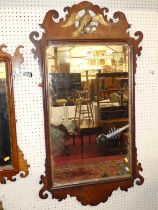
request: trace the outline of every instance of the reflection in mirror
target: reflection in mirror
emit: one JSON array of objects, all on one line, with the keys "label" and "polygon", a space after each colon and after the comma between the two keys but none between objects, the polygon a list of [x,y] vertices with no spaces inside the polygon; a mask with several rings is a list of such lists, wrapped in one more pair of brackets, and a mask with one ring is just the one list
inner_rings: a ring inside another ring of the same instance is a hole
[{"label": "reflection in mirror", "polygon": [[131,125],[130,109],[129,105],[131,102],[129,85],[130,81],[130,48],[127,44],[121,43],[81,44],[74,44],[63,44],[57,45],[49,44],[45,52],[46,67],[48,75],[49,112],[51,151],[53,175],[53,187],[56,188],[68,185],[129,177],[132,176],[131,141],[132,141],[129,130]]},{"label": "reflection in mirror", "polygon": [[9,120],[8,101],[7,83],[6,74],[7,71],[6,66],[6,62],[2,61],[0,61],[0,170],[8,169],[12,167],[11,164],[12,164],[11,145],[10,137]]}]

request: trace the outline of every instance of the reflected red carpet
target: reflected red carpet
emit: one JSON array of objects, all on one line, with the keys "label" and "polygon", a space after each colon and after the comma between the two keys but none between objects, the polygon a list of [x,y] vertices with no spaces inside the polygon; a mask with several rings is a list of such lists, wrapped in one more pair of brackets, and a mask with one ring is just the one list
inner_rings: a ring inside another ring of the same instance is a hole
[{"label": "reflected red carpet", "polygon": [[71,137],[65,144],[65,153],[63,153],[59,155],[54,158],[55,162],[55,166],[62,166],[71,164],[75,164],[88,163],[92,161],[106,161],[120,160],[124,158],[125,156],[126,155],[121,155],[105,156],[101,156],[99,153],[99,148],[96,142],[96,136],[94,135],[92,136],[91,137],[91,142],[89,142],[89,137],[84,137],[83,154],[83,158],[82,160],[81,149],[81,140],[77,137],[75,137],[75,145],[73,145],[73,140]]},{"label": "reflected red carpet", "polygon": [[106,161],[108,160],[98,161],[92,161],[92,160],[89,162],[85,162],[74,164],[69,164],[62,166],[58,166],[54,168],[54,181],[55,185],[60,185],[58,186],[65,184],[81,183],[84,181],[100,180],[117,176],[119,177],[121,175],[122,167],[122,161],[120,160],[112,160]]}]

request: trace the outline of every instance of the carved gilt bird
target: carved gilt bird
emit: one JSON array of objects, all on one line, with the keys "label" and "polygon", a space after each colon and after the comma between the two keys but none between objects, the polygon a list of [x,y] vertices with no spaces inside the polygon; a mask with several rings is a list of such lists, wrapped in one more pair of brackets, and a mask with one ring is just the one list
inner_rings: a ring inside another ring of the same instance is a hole
[{"label": "carved gilt bird", "polygon": [[101,14],[99,14],[92,16],[91,15],[89,12],[90,11],[86,9],[84,15],[82,16],[77,15],[79,14],[74,13],[72,14],[66,23],[63,24],[62,27],[68,27],[72,25],[77,21],[79,22],[78,26],[74,32],[73,33],[73,37],[77,37],[80,33],[92,33],[94,31],[94,27],[96,30],[97,25],[93,25],[92,23],[100,23],[104,25],[108,25],[108,23],[103,17]]}]

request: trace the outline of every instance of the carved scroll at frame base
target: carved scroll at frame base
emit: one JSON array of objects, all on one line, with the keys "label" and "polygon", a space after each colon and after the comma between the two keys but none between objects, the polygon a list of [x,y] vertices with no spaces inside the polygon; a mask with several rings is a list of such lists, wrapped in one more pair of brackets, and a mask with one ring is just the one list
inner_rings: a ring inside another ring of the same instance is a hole
[{"label": "carved scroll at frame base", "polygon": [[16,182],[16,177],[14,177],[15,175],[20,174],[20,177],[23,178],[27,177],[29,173],[29,170],[28,170],[30,166],[27,162],[27,160],[25,159],[23,154],[21,150],[18,147],[18,153],[19,167],[19,171],[11,171],[11,173],[8,169],[8,173],[6,170],[5,172],[5,176],[2,175],[4,174],[0,174],[0,183],[2,184],[6,184],[6,181],[9,180],[14,182],[15,180]]},{"label": "carved scroll at frame base", "polygon": [[144,183],[144,179],[139,173],[139,171],[143,171],[142,166],[141,168],[141,163],[137,163],[137,172],[136,177],[138,180],[136,182],[137,185],[142,185]]},{"label": "carved scroll at frame base", "polygon": [[28,170],[30,166],[27,162],[27,161],[24,157],[24,155],[20,149],[18,149],[19,163],[19,165],[20,177],[23,178],[27,177],[29,173],[29,170]]},{"label": "carved scroll at frame base", "polygon": [[132,178],[123,179],[117,180],[112,180],[107,182],[97,183],[89,185],[83,185],[70,187],[61,189],[57,189],[53,190],[53,189],[48,190],[48,181],[46,176],[42,175],[41,174],[41,179],[39,183],[44,185],[43,186],[39,192],[39,196],[43,199],[47,199],[48,197],[48,191],[52,194],[52,198],[56,198],[60,201],[67,198],[68,194],[71,197],[76,197],[79,202],[83,205],[88,205],[95,206],[102,202],[103,203],[107,201],[110,196],[111,196],[113,191],[117,190],[119,188],[123,191],[128,191],[128,189],[134,186],[134,180],[136,180],[136,184],[141,186],[144,182],[144,178],[138,173],[143,170],[140,163],[137,163],[136,171],[136,175],[134,179]]},{"label": "carved scroll at frame base", "polygon": [[43,184],[43,186],[39,192],[39,196],[43,199],[47,199],[48,198],[48,194],[44,192],[47,190],[48,186],[48,184],[46,176],[42,175],[41,174],[41,179],[39,183],[42,184]]}]

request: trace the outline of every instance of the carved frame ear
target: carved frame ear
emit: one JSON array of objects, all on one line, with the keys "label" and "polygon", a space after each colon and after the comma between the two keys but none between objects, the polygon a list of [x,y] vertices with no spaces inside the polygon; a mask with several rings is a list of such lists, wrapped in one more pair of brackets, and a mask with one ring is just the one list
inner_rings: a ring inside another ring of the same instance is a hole
[{"label": "carved frame ear", "polygon": [[1,45],[0,46],[0,61],[2,61],[6,63],[6,74],[7,82],[8,104],[9,119],[10,129],[11,151],[12,149],[12,168],[10,169],[6,169],[0,170],[0,183],[5,184],[6,184],[6,180],[15,181],[16,181],[16,179],[15,175],[20,174],[20,178],[24,178],[28,176],[29,172],[28,170],[29,166],[24,158],[24,156],[22,152],[17,145],[16,130],[16,125],[15,114],[14,103],[13,84],[13,72],[23,63],[24,59],[22,55],[19,50],[24,47],[22,46],[18,46],[15,51],[13,56],[3,50],[3,49],[8,47],[7,46],[3,44]]},{"label": "carved frame ear", "polygon": [[[135,79],[136,65],[137,56],[140,56],[142,48],[139,45],[143,38],[142,32],[138,31],[134,34],[136,37],[130,36],[129,30],[131,26],[127,21],[125,14],[121,12],[115,12],[112,18],[108,18],[108,14],[109,10],[106,8],[102,8],[89,2],[84,1],[71,7],[64,8],[64,10],[67,14],[65,19],[62,18],[56,21],[59,17],[59,13],[55,10],[51,10],[47,12],[43,21],[40,25],[44,30],[42,38],[38,40],[39,34],[37,31],[33,31],[30,35],[30,39],[36,48],[31,50],[34,55],[34,58],[38,58],[40,71],[43,79],[43,98],[44,114],[45,138],[46,154],[45,169],[46,167],[45,175],[41,175],[41,179],[40,184],[44,184],[43,185],[38,195],[43,199],[47,199],[49,191],[52,195],[52,198],[56,198],[60,201],[66,198],[67,195],[74,196],[84,205],[96,205],[107,200],[114,190],[120,189],[126,191],[131,187],[133,187],[135,178],[140,180],[135,183],[139,185],[144,183],[144,178],[139,173],[142,169],[141,164],[137,162],[137,155],[135,143],[135,88],[134,89]],[[132,83],[132,103],[132,127],[131,131],[133,135],[132,144],[132,174],[131,178],[111,180],[104,182],[89,184],[73,186],[58,189],[54,189],[53,186],[51,165],[50,140],[49,127],[48,100],[47,96],[48,92],[46,77],[46,71],[44,67],[44,59],[45,47],[52,43],[58,44],[59,43],[74,43],[80,43],[88,42],[92,43],[97,42],[105,43],[107,42],[112,43],[126,43],[130,48],[132,52],[131,60],[132,76],[131,75]],[[95,21],[95,30],[91,30],[91,23]],[[84,9],[85,13],[81,16],[79,16],[79,12]],[[77,26],[76,22],[80,22]]]}]

